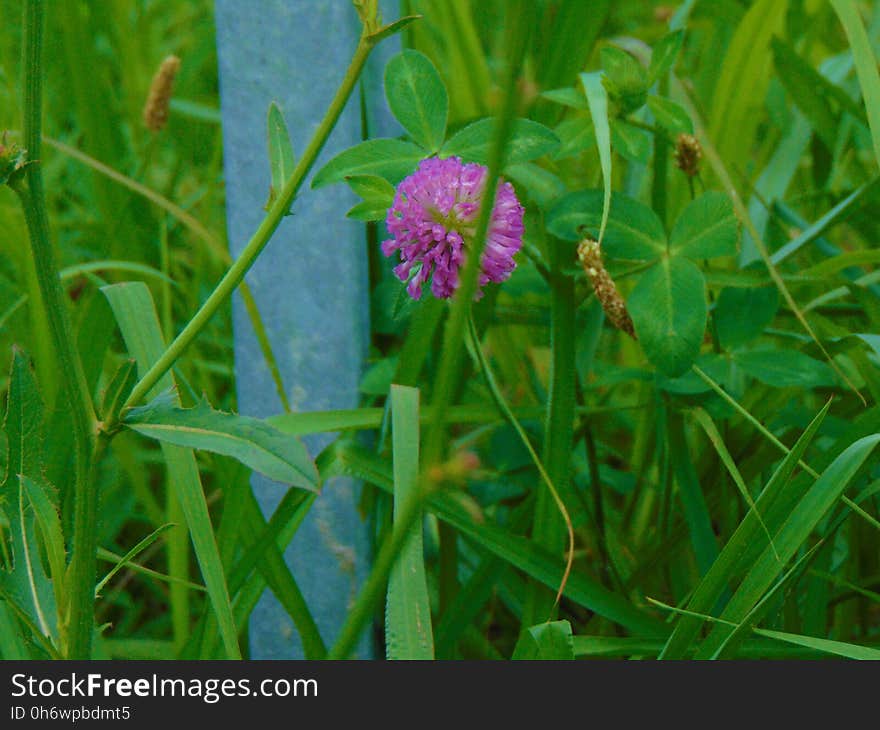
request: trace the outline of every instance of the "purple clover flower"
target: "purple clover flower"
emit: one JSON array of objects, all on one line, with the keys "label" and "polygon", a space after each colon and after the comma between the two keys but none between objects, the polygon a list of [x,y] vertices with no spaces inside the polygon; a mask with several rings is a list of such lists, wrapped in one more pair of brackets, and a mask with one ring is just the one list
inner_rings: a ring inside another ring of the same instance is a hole
[{"label": "purple clover flower", "polygon": [[[417,170],[398,185],[393,204],[386,215],[386,227],[393,237],[382,243],[382,251],[386,257],[399,250],[400,262],[394,269],[395,276],[407,283],[407,291],[412,298],[419,300],[423,285],[431,279],[431,291],[438,298],[451,298],[459,284],[459,273],[474,235],[488,172],[487,167],[474,163],[464,163],[457,156],[444,159],[433,157],[421,161]],[[482,287],[489,282],[502,282],[508,278],[516,266],[514,256],[522,245],[524,207],[519,203],[512,185],[501,180],[498,186],[481,263],[477,300],[482,296]]]}]

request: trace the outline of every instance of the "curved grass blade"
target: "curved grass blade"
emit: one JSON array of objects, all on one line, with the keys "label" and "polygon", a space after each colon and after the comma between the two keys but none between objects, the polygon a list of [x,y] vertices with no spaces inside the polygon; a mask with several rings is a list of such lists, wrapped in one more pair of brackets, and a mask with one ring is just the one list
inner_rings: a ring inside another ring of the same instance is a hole
[{"label": "curved grass blade", "polygon": [[849,41],[866,109],[876,161],[880,166],[880,73],[878,73],[878,62],[874,54],[866,31],[861,19],[857,5],[853,0],[831,0],[831,4],[837,14]]},{"label": "curved grass blade", "polygon": [[611,202],[612,167],[611,146],[611,136],[608,113],[608,99],[606,91],[602,83],[600,72],[580,73],[581,81],[585,92],[593,121],[595,135],[603,180],[603,190],[604,196],[602,217],[599,231],[598,242],[601,246],[608,219]]},{"label": "curved grass blade", "polygon": [[161,526],[142,539],[123,556],[122,556],[100,582],[95,586],[95,595],[98,596],[107,584],[120,570],[128,565],[142,552],[155,542],[162,534],[176,525],[169,523]]}]

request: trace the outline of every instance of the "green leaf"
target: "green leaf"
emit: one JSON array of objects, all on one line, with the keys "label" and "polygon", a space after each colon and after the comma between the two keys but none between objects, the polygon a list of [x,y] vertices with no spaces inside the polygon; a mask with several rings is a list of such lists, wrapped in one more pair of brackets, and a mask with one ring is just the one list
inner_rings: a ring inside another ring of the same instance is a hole
[{"label": "green leaf", "polygon": [[779,305],[779,290],[772,286],[755,287],[726,287],[721,291],[713,311],[713,319],[721,346],[728,350],[747,343],[761,335],[766,327],[771,324],[776,315]]},{"label": "green leaf", "polygon": [[678,104],[668,99],[654,95],[650,95],[647,100],[648,106],[658,125],[673,135],[677,135],[682,133],[693,134],[693,123],[687,112]]},{"label": "green leaf", "polygon": [[583,93],[577,89],[572,87],[566,87],[566,88],[550,90],[541,93],[541,97],[562,105],[572,108],[585,110],[588,109],[588,104]]},{"label": "green leaf", "polygon": [[345,180],[354,192],[366,201],[384,202],[386,210],[393,202],[395,191],[394,186],[385,179],[376,175],[353,175],[345,177]]},{"label": "green leaf", "polygon": [[[8,520],[6,539],[11,550],[11,564],[7,573],[0,569],[0,589],[19,610],[35,634],[35,639],[42,640],[46,637],[57,640],[57,606],[55,597],[62,586],[53,586],[42,566],[37,531],[40,518],[45,520],[44,546],[56,558],[59,545],[50,513],[42,509],[46,503],[34,488],[34,497],[40,510],[39,516],[28,498],[29,475],[39,479],[43,472],[44,422],[44,407],[28,358],[20,348],[13,346],[13,358],[9,382],[4,429],[8,442],[7,467],[4,480],[0,487],[0,503]],[[50,568],[59,569],[58,561],[53,558]],[[64,544],[62,539],[60,544],[62,566]]]},{"label": "green leaf", "polygon": [[565,186],[562,180],[553,173],[534,163],[526,162],[506,167],[505,176],[516,184],[518,189],[525,189],[532,200],[540,207],[546,209],[565,193]]},{"label": "green leaf", "polygon": [[385,220],[389,206],[378,201],[368,200],[355,205],[346,213],[346,217],[356,220],[368,222]]},{"label": "green leaf", "polygon": [[831,0],[831,3],[843,26],[851,47],[868,119],[876,161],[880,166],[880,74],[868,35],[862,22],[857,5],[851,0]]},{"label": "green leaf", "polygon": [[614,46],[606,46],[600,50],[600,57],[604,75],[602,81],[609,97],[619,104],[624,115],[632,112],[644,105],[649,82],[648,76],[643,66],[629,53]]},{"label": "green leaf", "polygon": [[531,627],[521,635],[511,658],[515,660],[575,660],[574,645],[571,626],[567,620],[560,620],[536,625]]},{"label": "green leaf", "polygon": [[654,46],[648,71],[649,82],[652,84],[669,71],[673,66],[682,46],[684,35],[684,30],[677,30],[665,36]]},{"label": "green leaf", "polygon": [[750,375],[769,386],[778,388],[793,387],[809,388],[831,386],[837,382],[832,368],[826,363],[815,359],[797,350],[761,349],[734,353],[734,362]]},{"label": "green leaf", "polygon": [[602,215],[596,240],[601,244],[603,243],[611,206],[612,167],[611,144],[611,138],[609,120],[608,99],[601,75],[597,72],[579,74],[587,98],[593,123],[593,129],[598,151],[603,182],[603,198]]},{"label": "green leaf", "polygon": [[[514,119],[505,159],[505,165],[514,165],[532,160],[554,152],[559,147],[559,140],[553,131],[543,125],[528,119]],[[440,153],[441,157],[458,156],[467,161],[487,164],[489,152],[497,124],[495,118],[485,118],[463,128],[445,143]]]},{"label": "green leaf", "polygon": [[753,628],[753,632],[762,636],[808,648],[817,650],[823,653],[859,660],[880,660],[880,650],[873,648],[850,643],[765,629]]},{"label": "green leaf", "polygon": [[431,61],[419,51],[407,49],[391,58],[386,67],[384,80],[386,97],[391,111],[415,142],[432,154],[439,150],[444,141],[448,111],[448,95],[439,74]]},{"label": "green leaf", "polygon": [[28,357],[19,347],[14,346],[9,382],[4,428],[7,441],[6,469],[3,480],[0,484],[0,499],[5,495],[11,502],[18,490],[18,474],[40,474],[42,470],[42,451],[44,435],[44,407]]},{"label": "green leaf", "polygon": [[[271,175],[271,183],[269,197],[265,207],[266,211],[270,207],[293,172],[295,165],[295,157],[287,126],[282,113],[275,101],[270,103],[267,119],[268,137],[268,147]],[[290,215],[289,209],[284,215]]]},{"label": "green leaf", "polygon": [[[193,451],[166,443],[161,444],[167,468],[167,480],[176,489],[215,615],[219,625],[227,655],[231,658],[241,658],[236,629],[223,569]],[[127,349],[136,361],[141,376],[164,354],[165,347],[156,311],[148,288],[140,282],[103,286],[102,291],[109,301],[122,333]],[[152,398],[160,392],[175,388],[171,373],[166,373],[147,396]]]},{"label": "green leaf", "polygon": [[387,38],[401,31],[413,22],[422,18],[422,15],[411,15],[402,17],[395,21],[384,26],[368,36],[370,43],[374,45]]},{"label": "green leaf", "polygon": [[[621,193],[614,193],[611,197],[609,215],[605,237],[602,245],[604,254],[609,258],[629,260],[654,260],[666,251],[666,238],[662,224],[652,209]],[[550,233],[564,240],[578,241],[588,234],[597,239],[603,214],[604,192],[597,190],[587,190],[567,194],[561,198],[547,215],[547,228]]]},{"label": "green leaf", "polygon": [[646,132],[619,119],[612,119],[610,123],[612,146],[624,158],[642,163],[646,163],[650,155],[651,149],[651,141]]},{"label": "green leaf", "polygon": [[555,127],[554,132],[560,140],[560,146],[552,156],[553,160],[561,160],[576,156],[594,147],[596,143],[592,120],[587,117],[575,116],[564,120]]},{"label": "green leaf", "polygon": [[66,606],[65,596],[66,548],[58,508],[55,503],[54,488],[42,481],[33,479],[21,474],[19,480],[34,514],[48,562],[55,597],[56,605],[63,608]]},{"label": "green leaf", "polygon": [[[388,659],[407,660],[434,659],[430,604],[425,574],[422,538],[422,519],[417,519],[410,529],[410,536],[401,551],[389,575],[386,608],[386,653]],[[403,504],[416,497],[419,487],[419,389],[396,385],[391,385],[392,443],[394,486],[394,518],[399,517]]]},{"label": "green leaf", "polygon": [[699,260],[722,256],[736,255],[739,233],[739,227],[730,198],[724,193],[712,191],[702,195],[688,204],[676,221],[670,234],[670,250],[677,255]]},{"label": "green leaf", "polygon": [[231,457],[275,481],[313,491],[318,491],[318,478],[316,469],[305,448],[296,437],[284,434],[258,419],[213,410],[204,400],[192,408],[182,409],[164,395],[143,406],[130,409],[123,420],[125,426],[145,436],[182,447],[204,450]]},{"label": "green leaf", "polygon": [[363,142],[338,154],[316,173],[311,182],[311,187],[316,188],[342,181],[348,177],[359,175],[376,175],[384,178],[394,185],[413,171],[419,162],[425,155],[424,150],[411,142],[397,139],[378,138]]},{"label": "green leaf", "polygon": [[100,410],[101,416],[104,421],[115,422],[128,397],[137,381],[137,368],[134,359],[127,359],[118,368],[105,389]]},{"label": "green leaf", "polygon": [[707,316],[705,281],[699,269],[688,259],[676,257],[664,259],[641,276],[627,303],[638,338],[647,357],[665,376],[676,377],[684,373],[696,359],[703,339]]}]

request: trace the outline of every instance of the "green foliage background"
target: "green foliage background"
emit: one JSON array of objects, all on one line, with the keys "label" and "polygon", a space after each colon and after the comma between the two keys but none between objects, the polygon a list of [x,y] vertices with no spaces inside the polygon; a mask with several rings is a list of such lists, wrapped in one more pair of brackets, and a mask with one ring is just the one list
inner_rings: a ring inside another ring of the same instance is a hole
[{"label": "green foliage background", "polygon": [[[149,437],[150,422],[217,424],[210,411],[180,411],[206,399],[215,410],[235,411],[231,319],[225,307],[173,369],[181,402],[156,401],[130,415],[99,464],[99,580],[112,569],[97,602],[95,657],[223,657],[224,620],[235,621],[243,643],[249,609],[268,583],[319,657],[326,649],[279,554],[315,497],[293,488],[267,526],[249,493],[250,468],[275,469],[300,488],[336,473],[354,474],[368,485],[361,509],[374,526],[377,551],[393,543],[417,579],[392,571],[386,617],[389,656],[450,658],[691,657],[878,657],[880,638],[880,531],[875,440],[880,428],[877,181],[877,100],[864,46],[852,44],[836,13],[860,12],[874,56],[880,42],[880,4],[821,0],[716,0],[681,4],[534,0],[537,20],[515,88],[519,121],[505,172],[527,205],[527,240],[514,276],[475,305],[469,347],[447,415],[441,460],[426,465],[444,486],[426,502],[422,553],[391,534],[418,476],[419,437],[430,422],[446,306],[431,299],[409,303],[377,247],[390,189],[428,151],[460,152],[485,163],[495,127],[475,133],[467,124],[502,113],[514,4],[498,0],[404,0],[401,12],[424,15],[403,32],[408,52],[392,61],[391,107],[424,150],[399,142],[380,151],[384,166],[360,168],[351,186],[367,201],[349,213],[370,228],[372,353],[362,384],[363,409],[345,414],[281,414],[261,424],[236,423],[215,440],[158,444]],[[227,269],[217,71],[210,2],[50,1],[46,33],[43,167],[52,232],[89,387],[100,404],[135,351],[120,308],[125,295],[147,302],[144,288],[120,290],[112,309],[100,286],[142,281],[156,305],[155,348],[180,330]],[[42,578],[66,552],[45,535],[70,532],[70,428],[19,206],[12,191],[0,187],[0,352],[15,364],[0,379],[10,403],[44,404],[42,464],[21,487],[30,496]],[[605,213],[605,262],[630,308],[639,342],[608,325],[574,252],[581,235],[597,236]],[[20,2],[0,0],[0,17],[8,19],[0,39],[0,129],[20,127]],[[219,562],[207,569],[192,552],[185,511],[168,484],[189,465],[194,452],[210,515],[195,542],[216,540]],[[152,74],[169,52],[182,57],[168,128],[151,136],[140,119]],[[0,654],[5,658],[53,655],[24,617],[0,600]],[[569,511],[575,535],[574,565],[561,604],[553,605],[565,565],[565,524],[535,463],[535,451]],[[298,443],[276,439],[321,431],[344,432],[317,460],[317,475],[302,476]],[[691,130],[706,143],[699,178],[692,181],[673,164],[676,137]],[[7,478],[3,507],[3,565],[21,542]],[[446,87],[448,117],[439,100],[393,85],[422,73]],[[659,71],[671,22],[684,30],[682,52]],[[315,175],[318,184],[339,182],[352,171],[337,161]],[[218,617],[206,595],[226,585],[231,615]],[[608,98],[607,132],[596,114],[599,88]],[[413,618],[412,607],[431,614],[431,632]],[[605,85],[591,85],[579,74],[602,70]],[[428,114],[405,122],[420,99]],[[145,310],[127,316],[130,334]]]}]

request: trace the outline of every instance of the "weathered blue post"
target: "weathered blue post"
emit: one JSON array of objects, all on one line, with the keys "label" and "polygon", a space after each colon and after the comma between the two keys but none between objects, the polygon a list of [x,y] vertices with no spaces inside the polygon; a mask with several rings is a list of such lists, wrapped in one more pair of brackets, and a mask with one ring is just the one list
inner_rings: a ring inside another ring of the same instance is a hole
[{"label": "weathered blue post", "polygon": [[[305,147],[343,77],[359,36],[358,16],[348,0],[216,0],[229,241],[235,256],[263,218],[270,177],[266,140],[266,112],[271,101],[276,101],[284,113],[296,153]],[[305,188],[247,279],[264,321],[293,411],[352,408],[358,404],[358,384],[369,336],[368,266],[363,225],[343,218],[356,199],[343,185],[316,191]],[[367,528],[357,512],[359,485],[348,479],[333,479],[325,487],[285,554],[326,643],[331,645],[368,566],[369,547]],[[243,414],[266,416],[282,412],[279,398],[240,298],[234,301],[235,366],[239,408]],[[268,591],[250,618],[250,656],[257,659],[303,658],[302,644],[290,618]],[[363,133],[358,94],[353,95],[315,169],[342,149],[361,141]],[[284,488],[255,475],[252,486],[267,516],[275,509]],[[382,125],[384,101],[372,92],[382,87],[373,81],[366,83],[367,118]],[[329,442],[329,437],[305,439],[313,456]],[[355,656],[367,659],[375,654],[367,636]],[[372,58],[369,73],[373,75],[381,68],[382,58]],[[389,43],[378,50],[387,56]]]}]

